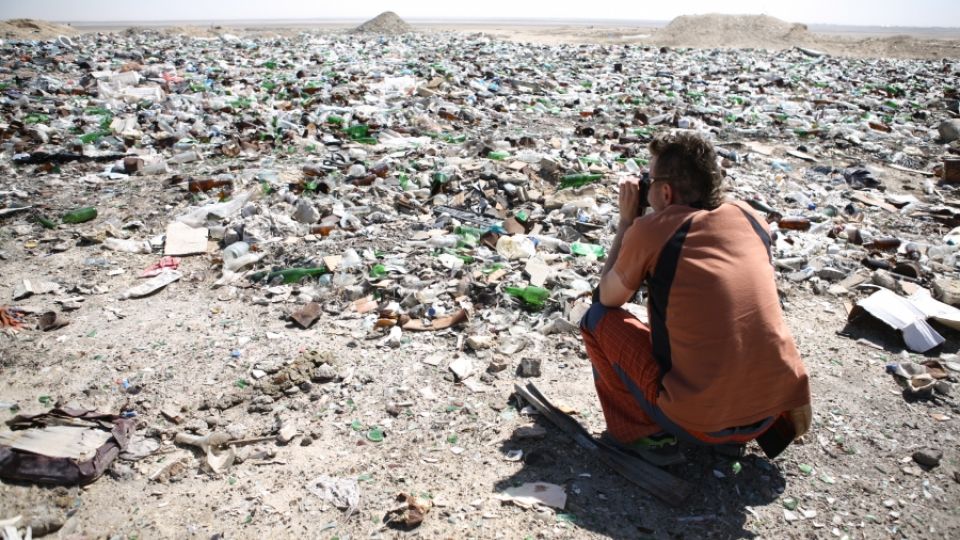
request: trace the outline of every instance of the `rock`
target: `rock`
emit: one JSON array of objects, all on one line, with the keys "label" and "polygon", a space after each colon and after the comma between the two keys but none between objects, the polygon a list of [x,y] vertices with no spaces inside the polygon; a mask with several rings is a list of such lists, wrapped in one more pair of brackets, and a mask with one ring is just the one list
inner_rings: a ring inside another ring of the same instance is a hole
[{"label": "rock", "polygon": [[465,379],[471,375],[473,371],[473,365],[471,359],[465,356],[461,356],[453,361],[448,367],[452,373],[456,376],[457,380],[461,380]]},{"label": "rock", "polygon": [[911,476],[915,476],[919,477],[923,474],[923,470],[915,466],[908,465],[901,468],[901,471],[905,474]]},{"label": "rock", "polygon": [[541,376],[541,360],[539,359],[527,357],[521,360],[518,370],[518,374],[523,377],[537,377]]},{"label": "rock", "polygon": [[508,364],[506,360],[502,358],[494,358],[489,364],[487,368],[487,373],[497,373],[502,371],[508,367]]},{"label": "rock", "polygon": [[394,348],[399,348],[402,344],[402,330],[400,326],[395,326],[390,329],[389,334],[387,338],[386,343],[389,347]]},{"label": "rock", "polygon": [[827,290],[828,294],[835,296],[844,296],[849,295],[850,291],[844,287],[840,285],[835,285],[830,286]]},{"label": "rock", "polygon": [[304,199],[299,199],[296,204],[295,210],[292,218],[301,223],[310,224],[316,223],[320,217],[319,211],[308,201]]},{"label": "rock", "polygon": [[33,295],[35,291],[31,282],[27,279],[23,279],[14,287],[13,300],[19,300]]},{"label": "rock", "polygon": [[924,448],[926,449],[919,450],[913,453],[912,457],[915,462],[920,465],[931,468],[939,466],[943,453],[940,449]]},{"label": "rock", "polygon": [[826,267],[819,270],[818,275],[819,278],[830,282],[834,282],[842,280],[847,277],[846,273],[838,269],[831,267]]},{"label": "rock", "polygon": [[494,337],[489,335],[485,335],[481,336],[471,336],[466,339],[466,345],[472,349],[477,351],[491,348],[494,343]]},{"label": "rock", "polygon": [[936,299],[946,304],[956,307],[960,307],[960,281],[956,280],[941,279],[933,281],[933,289]]},{"label": "rock", "polygon": [[900,292],[900,287],[899,283],[889,272],[882,270],[876,270],[871,276],[871,280],[874,284],[896,292]]},{"label": "rock", "polygon": [[284,423],[283,427],[279,431],[277,438],[281,444],[288,444],[298,433],[297,426],[293,423]]},{"label": "rock", "polygon": [[130,481],[136,478],[136,473],[130,465],[117,461],[111,465],[108,473],[111,477],[119,481]]},{"label": "rock", "polygon": [[31,527],[33,536],[38,538],[55,532],[61,529],[66,519],[64,513],[50,506],[44,505],[33,508],[25,514],[25,520],[21,522],[21,526],[27,526]]},{"label": "rock", "polygon": [[940,137],[942,143],[947,144],[960,139],[960,119],[952,119],[943,121],[939,126],[938,130]]},{"label": "rock", "polygon": [[315,369],[312,375],[313,382],[320,383],[328,382],[337,378],[337,373],[334,367],[328,364],[323,364]]}]

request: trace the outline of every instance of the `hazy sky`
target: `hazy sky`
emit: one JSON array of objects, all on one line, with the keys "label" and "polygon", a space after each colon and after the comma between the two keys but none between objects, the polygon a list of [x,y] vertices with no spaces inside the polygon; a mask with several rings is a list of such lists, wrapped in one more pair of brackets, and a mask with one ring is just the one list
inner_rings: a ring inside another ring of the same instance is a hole
[{"label": "hazy sky", "polygon": [[793,1],[757,0],[670,0],[655,2],[620,0],[553,1],[549,0],[486,0],[477,2],[460,0],[381,1],[375,0],[337,1],[275,0],[0,0],[0,19],[19,18],[34,18],[58,21],[107,21],[174,20],[219,21],[234,19],[247,20],[253,19],[340,18],[367,19],[389,9],[406,18],[538,18],[668,20],[683,14],[721,13],[740,14],[767,14],[792,22],[862,25],[960,27],[960,0],[815,0]]}]

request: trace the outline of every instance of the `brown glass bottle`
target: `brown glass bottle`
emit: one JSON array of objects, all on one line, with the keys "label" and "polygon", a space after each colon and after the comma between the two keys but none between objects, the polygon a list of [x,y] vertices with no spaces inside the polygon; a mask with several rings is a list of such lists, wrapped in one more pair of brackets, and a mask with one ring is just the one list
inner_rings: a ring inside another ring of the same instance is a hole
[{"label": "brown glass bottle", "polygon": [[896,250],[900,246],[901,242],[898,238],[890,237],[885,237],[883,238],[878,238],[864,244],[864,247],[871,250],[888,251]]},{"label": "brown glass bottle", "polygon": [[188,180],[188,188],[189,192],[194,193],[206,192],[218,188],[225,188],[227,189],[232,188],[232,180],[221,180],[209,178],[203,179],[194,179],[192,178]]},{"label": "brown glass bottle", "polygon": [[794,216],[789,216],[783,217],[777,222],[780,229],[784,229],[805,231],[809,229],[811,226],[810,220],[804,217]]}]

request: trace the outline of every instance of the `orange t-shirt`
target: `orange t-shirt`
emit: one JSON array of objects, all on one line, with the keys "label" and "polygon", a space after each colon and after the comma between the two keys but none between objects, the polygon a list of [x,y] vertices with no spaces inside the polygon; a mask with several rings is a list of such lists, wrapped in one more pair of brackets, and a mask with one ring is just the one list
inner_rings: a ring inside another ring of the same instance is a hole
[{"label": "orange t-shirt", "polygon": [[710,433],[747,424],[811,403],[807,373],[782,315],[769,253],[769,228],[748,206],[740,202],[724,204],[710,212],[676,204],[636,220],[626,232],[614,270],[625,286],[637,290],[644,281],[648,284],[648,305],[654,356],[661,368],[661,388],[657,404],[670,419],[688,429]]}]

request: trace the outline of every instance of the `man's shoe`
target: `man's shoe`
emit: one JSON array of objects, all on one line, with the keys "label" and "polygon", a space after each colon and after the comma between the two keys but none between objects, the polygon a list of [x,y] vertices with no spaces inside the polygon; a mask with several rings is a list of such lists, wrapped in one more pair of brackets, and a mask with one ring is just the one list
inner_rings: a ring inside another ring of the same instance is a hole
[{"label": "man's shoe", "polygon": [[711,446],[714,453],[725,457],[737,459],[742,458],[745,454],[746,444],[730,443],[732,444],[720,444]]},{"label": "man's shoe", "polygon": [[626,453],[640,458],[656,466],[664,466],[682,463],[686,460],[675,437],[664,432],[641,438],[631,443],[626,444],[616,440],[605,431],[599,439],[604,442]]}]

